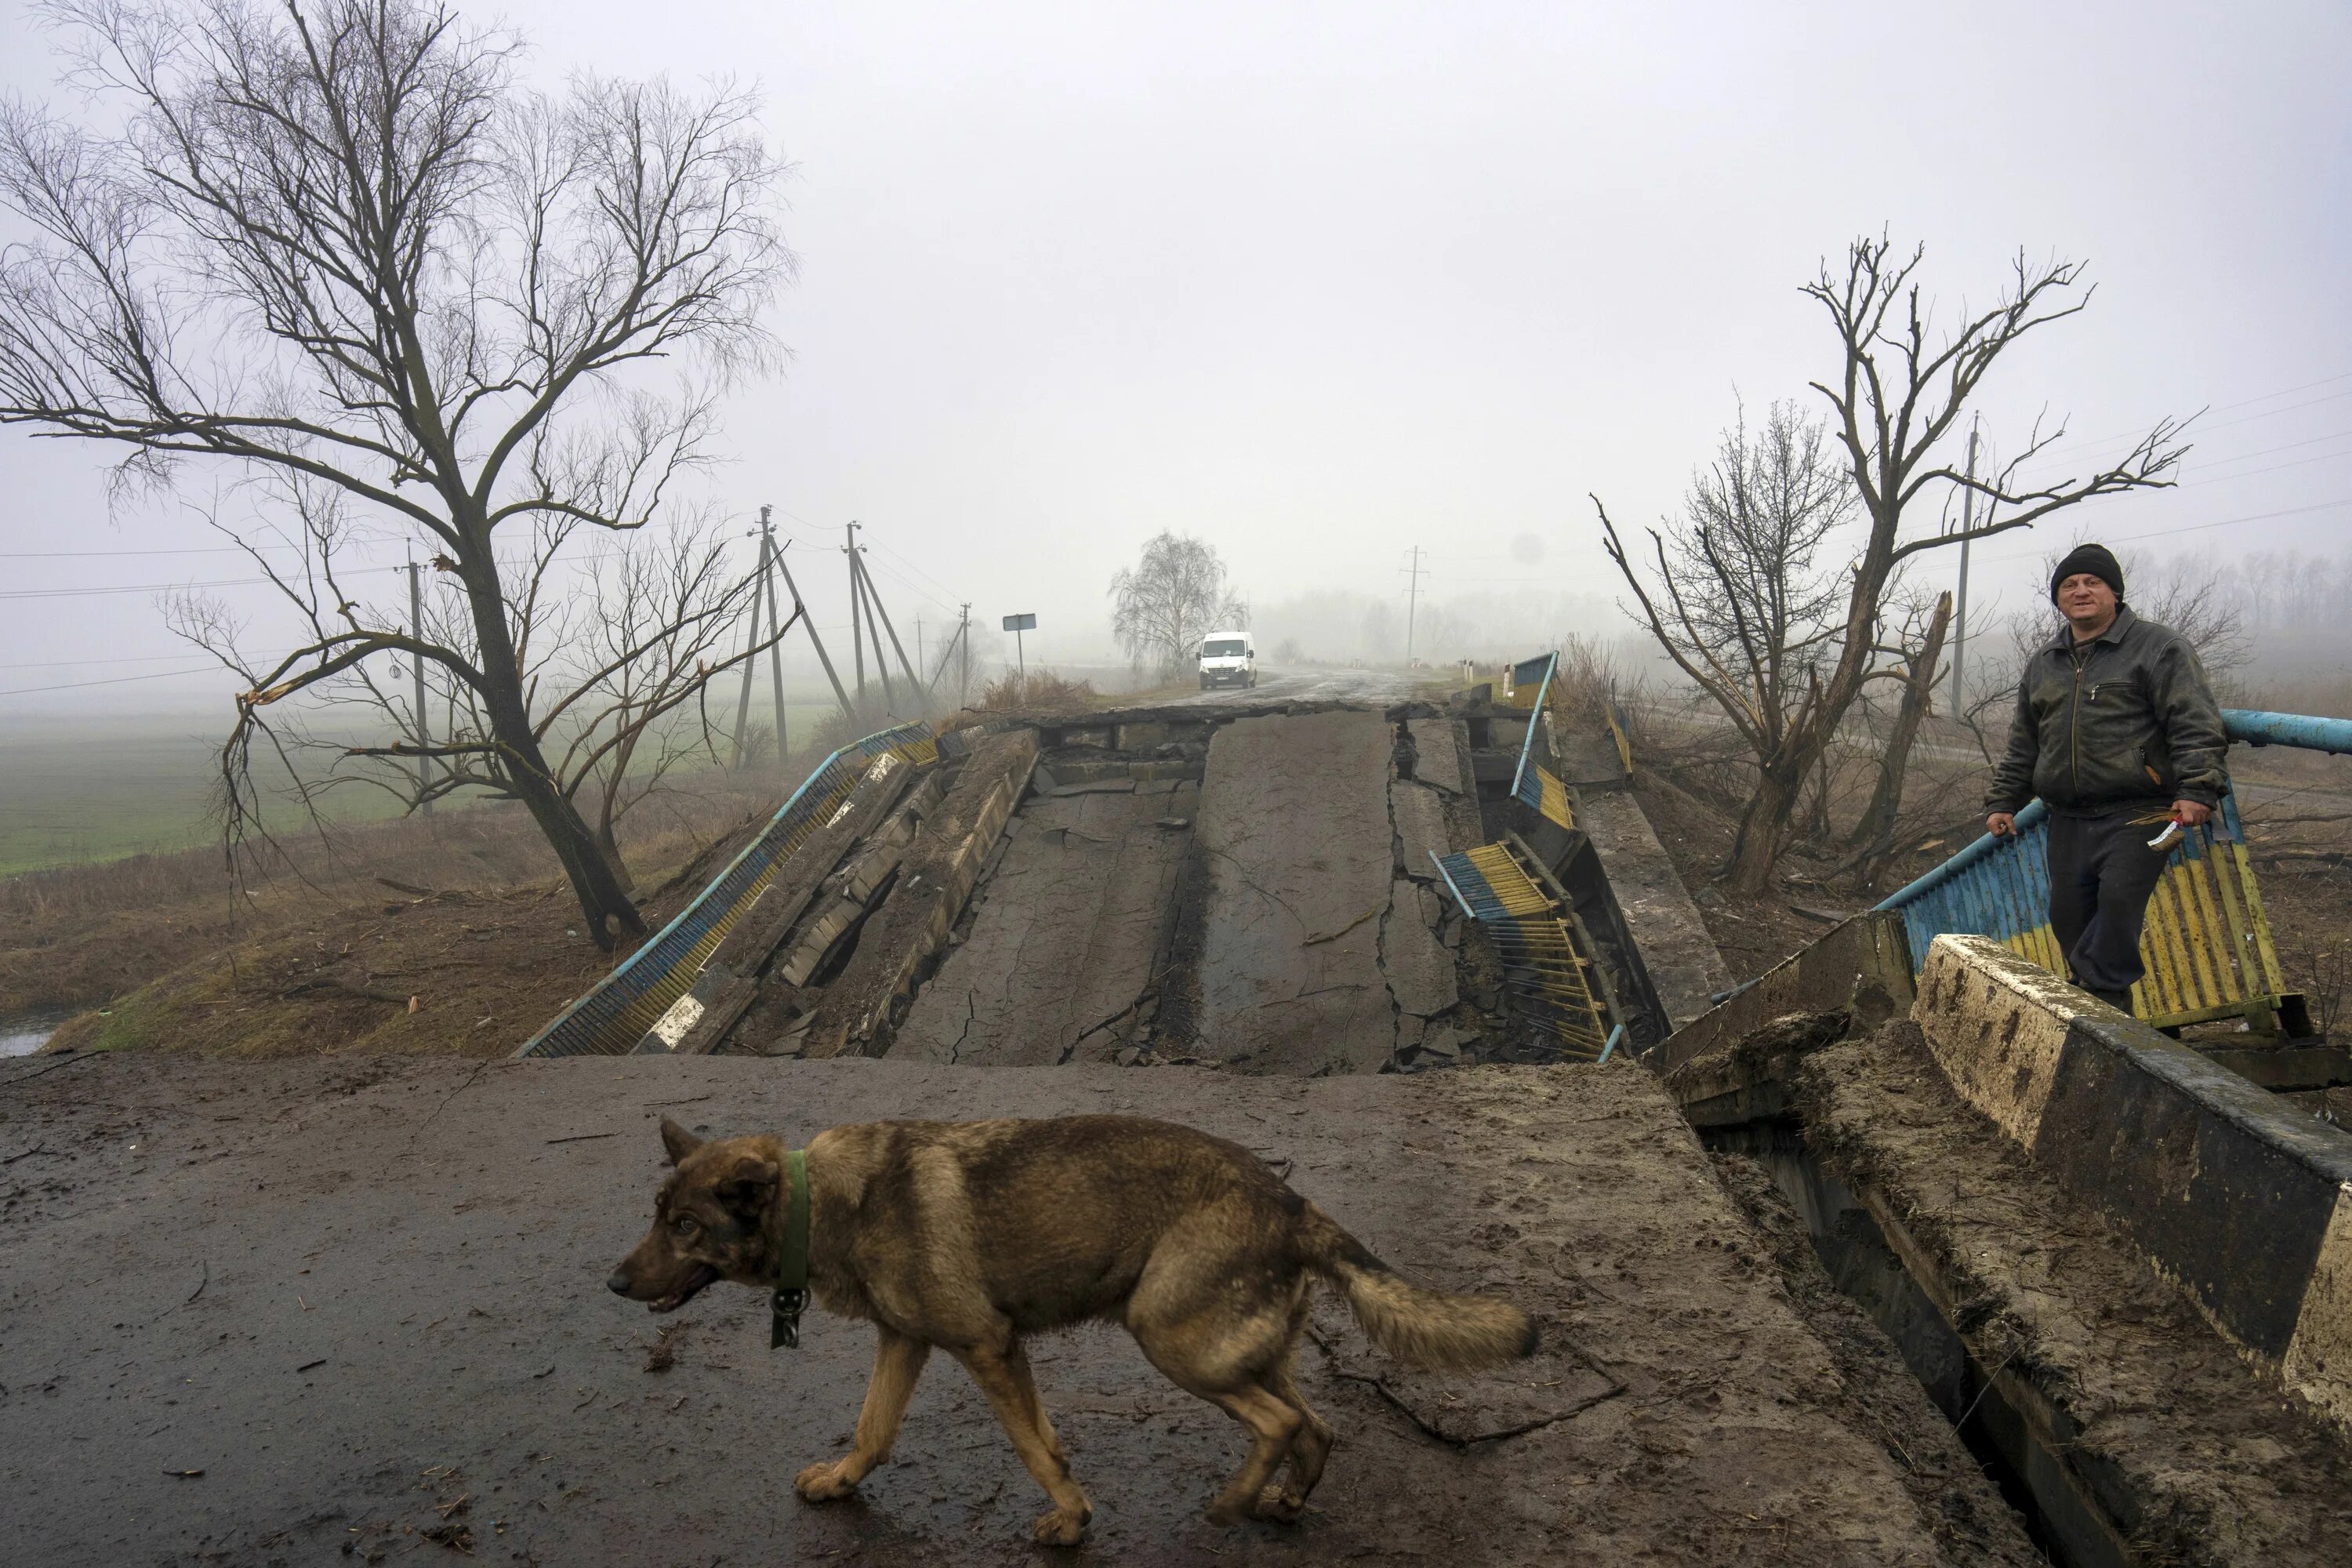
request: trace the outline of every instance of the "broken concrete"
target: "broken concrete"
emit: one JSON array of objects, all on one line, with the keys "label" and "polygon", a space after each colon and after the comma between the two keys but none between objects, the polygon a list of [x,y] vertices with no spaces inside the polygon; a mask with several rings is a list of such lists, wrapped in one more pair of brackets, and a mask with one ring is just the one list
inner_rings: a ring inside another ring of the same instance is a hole
[{"label": "broken concrete", "polygon": [[1574,793],[1576,824],[1591,840],[1631,936],[1637,945],[1655,991],[1674,1026],[1682,1027],[1709,1010],[1712,996],[1729,989],[1734,982],[1685,886],[1634,796],[1630,792],[1579,790]]},{"label": "broken concrete", "polygon": [[1197,979],[1200,1005],[1194,1052],[1262,1073],[1371,1072],[1387,1061],[1394,1045],[1394,1014],[1380,963],[1377,919],[1388,908],[1393,863],[1388,795],[1394,738],[1388,723],[1377,713],[1340,711],[1296,717],[1240,719],[1220,729],[1212,743],[1197,833],[1208,883]]},{"label": "broken concrete", "polygon": [[888,1047],[894,1006],[913,992],[919,973],[940,949],[982,874],[984,864],[1024,790],[1037,756],[1037,732],[1021,728],[988,737],[975,748],[932,817],[916,832],[898,866],[889,897],[868,921],[844,968],[827,985],[799,1041],[799,1054],[818,1058],[845,1053],[878,1054]]},{"label": "broken concrete", "polygon": [[889,1050],[894,1058],[997,1066],[1044,1066],[1076,1060],[1108,1060],[1130,1039],[1154,989],[1156,959],[1166,948],[1176,879],[1190,836],[1181,824],[1197,809],[1197,786],[1183,784],[1174,795],[1088,795],[1034,801],[1021,812],[1013,842],[980,893],[959,944],[918,994]]},{"label": "broken concrete", "polygon": [[1406,728],[1415,753],[1414,778],[1451,795],[1465,795],[1474,794],[1461,723],[1452,718],[1424,718],[1406,720]]}]

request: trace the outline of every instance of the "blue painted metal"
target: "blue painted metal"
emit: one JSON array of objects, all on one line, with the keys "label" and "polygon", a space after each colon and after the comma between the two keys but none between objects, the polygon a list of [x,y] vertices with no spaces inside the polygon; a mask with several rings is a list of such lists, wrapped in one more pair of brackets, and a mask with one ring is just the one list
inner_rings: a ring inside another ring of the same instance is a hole
[{"label": "blue painted metal", "polygon": [[700,894],[656,933],[515,1052],[518,1058],[624,1054],[635,1044],[656,1014],[691,984],[701,964],[694,950],[716,940],[748,895],[792,853],[823,816],[833,811],[875,757],[894,750],[903,755],[928,747],[929,730],[919,723],[904,725],[855,742],[833,753],[793,793],[768,825]]},{"label": "blue painted metal", "polygon": [[1433,849],[1428,851],[1429,856],[1465,916],[1475,921],[1478,918],[1476,910],[1471,905],[1446,863],[1447,858],[1442,858]]},{"label": "blue painted metal", "polygon": [[1532,745],[1544,708],[1549,682],[1557,668],[1558,653],[1553,652],[1514,667],[1514,687],[1523,683],[1522,672],[1531,672],[1540,666],[1541,673],[1535,700],[1529,710],[1528,727],[1512,784],[1512,795],[1532,807],[1539,808],[1541,804],[1540,785],[1530,762]]},{"label": "blue painted metal", "polygon": [[1507,919],[1507,911],[1501,900],[1485,877],[1465,853],[1455,853],[1440,858],[1431,851],[1432,857],[1465,914],[1475,921],[1494,921]]},{"label": "blue painted metal", "polygon": [[[2242,1014],[2261,1030],[2282,1019],[2291,1033],[2300,1028],[2301,999],[2285,989],[2250,858],[2235,796],[2226,795],[2212,820],[2180,836],[2152,898],[2141,952],[2147,973],[2133,993],[2133,1011],[2151,1022],[2177,1024]],[[2049,810],[2037,799],[2017,814],[2014,837],[1979,837],[1944,863],[1883,900],[1876,908],[1902,914],[1915,964],[1921,963],[1935,935],[1955,932],[1990,936],[2054,973],[2065,973],[2065,963],[2049,922]],[[2231,740],[2352,754],[2352,721],[2229,709],[2222,716]]]},{"label": "blue painted metal", "polygon": [[1619,1023],[1612,1030],[1598,1059],[1599,1063],[1605,1064],[1622,1037],[1625,1032],[1623,1023]]},{"label": "blue painted metal", "polygon": [[2228,739],[2255,746],[2284,745],[2342,754],[2352,754],[2352,720],[2337,719],[2255,710],[2223,710],[2221,714]]}]

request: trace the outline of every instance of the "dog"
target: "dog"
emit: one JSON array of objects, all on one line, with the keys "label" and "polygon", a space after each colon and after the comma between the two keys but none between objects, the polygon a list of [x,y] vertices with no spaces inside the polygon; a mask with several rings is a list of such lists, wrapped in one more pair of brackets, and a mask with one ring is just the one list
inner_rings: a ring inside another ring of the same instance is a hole
[{"label": "dog", "polygon": [[[794,1489],[811,1503],[845,1497],[888,1457],[913,1388],[934,1346],[959,1360],[988,1399],[1024,1464],[1053,1503],[1032,1531],[1043,1544],[1075,1545],[1093,1513],[1043,1406],[1023,1347],[1024,1337],[1097,1319],[1119,1321],[1169,1380],[1234,1417],[1251,1435],[1250,1456],[1206,1510],[1213,1522],[1297,1519],[1334,1447],[1334,1429],[1300,1398],[1292,1366],[1309,1309],[1310,1276],[1338,1289],[1373,1343],[1402,1362],[1427,1369],[1475,1369],[1530,1354],[1537,1331],[1520,1309],[1495,1297],[1439,1292],[1408,1283],[1242,1146],[1183,1126],[1139,1118],[1098,1115],[1034,1121],[893,1121],[832,1127],[806,1146],[808,1290],[827,1311],[875,1324],[876,1361],[848,1454],[800,1470]],[[791,1195],[785,1143],[767,1135],[702,1141],[665,1117],[660,1132],[673,1170],[659,1188],[653,1227],[608,1279],[609,1289],[664,1314],[719,1280],[766,1289],[776,1284]]]}]

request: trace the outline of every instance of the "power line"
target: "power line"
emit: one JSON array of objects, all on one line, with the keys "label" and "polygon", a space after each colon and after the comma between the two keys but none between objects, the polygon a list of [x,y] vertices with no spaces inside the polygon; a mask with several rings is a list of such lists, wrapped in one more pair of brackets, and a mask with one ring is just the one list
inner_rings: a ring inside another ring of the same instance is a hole
[{"label": "power line", "polygon": [[0,698],[100,686],[137,682],[191,676],[215,670],[226,676],[234,674],[215,664],[184,669],[19,689],[0,690]]},{"label": "power line", "polygon": [[[2352,379],[2352,372],[2346,372],[2208,409],[2207,413],[2221,413],[2252,406],[2256,404]],[[2144,428],[2134,428],[2095,437],[2081,437],[2054,444],[2048,451],[2063,450],[2084,446],[2095,447],[2146,434]],[[2333,397],[2352,395],[2352,388],[2313,402],[2331,401]],[[2269,412],[2281,413],[2293,411],[2283,409]],[[2296,407],[2314,405],[2308,402]],[[2217,426],[2208,429],[2225,427]]]},{"label": "power line", "polygon": [[[225,553],[247,553],[244,548],[236,546],[163,548],[97,551],[0,552],[0,559],[58,559]],[[294,548],[289,545],[260,545],[259,548],[274,549]]]},{"label": "power line", "polygon": [[[121,585],[0,590],[0,600],[11,600],[105,595],[136,593],[174,592],[196,589],[278,584],[280,580],[266,576],[239,579]],[[374,574],[399,573],[404,567],[354,567],[337,574],[345,577]]]},{"label": "power line", "polygon": [[174,662],[191,657],[184,652],[171,655],[142,656],[89,659],[46,659],[0,665],[0,669],[54,668],[72,668],[134,663]]},{"label": "power line", "polygon": [[[2308,505],[2137,533],[2107,536],[2105,542],[2126,542],[2250,522],[2305,514],[2352,504],[2352,496]],[[2021,560],[2035,552],[2011,552],[1992,558],[1999,560]]]}]

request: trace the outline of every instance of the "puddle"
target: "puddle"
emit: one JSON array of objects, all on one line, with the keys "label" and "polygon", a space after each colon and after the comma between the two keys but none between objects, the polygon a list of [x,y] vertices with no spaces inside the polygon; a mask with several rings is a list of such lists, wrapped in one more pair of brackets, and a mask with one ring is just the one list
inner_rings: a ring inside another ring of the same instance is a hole
[{"label": "puddle", "polygon": [[0,1015],[0,1058],[31,1055],[38,1049],[71,1014],[70,1008],[51,1007],[32,1009],[17,1013]]}]

